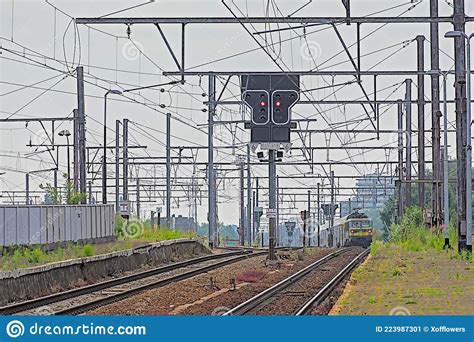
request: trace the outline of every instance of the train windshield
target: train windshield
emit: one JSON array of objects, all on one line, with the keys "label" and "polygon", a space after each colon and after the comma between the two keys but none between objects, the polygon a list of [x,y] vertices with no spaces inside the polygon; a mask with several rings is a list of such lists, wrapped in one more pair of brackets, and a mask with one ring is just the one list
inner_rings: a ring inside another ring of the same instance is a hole
[{"label": "train windshield", "polygon": [[354,221],[350,221],[349,227],[352,228],[371,228],[371,221],[369,220],[352,220]]}]

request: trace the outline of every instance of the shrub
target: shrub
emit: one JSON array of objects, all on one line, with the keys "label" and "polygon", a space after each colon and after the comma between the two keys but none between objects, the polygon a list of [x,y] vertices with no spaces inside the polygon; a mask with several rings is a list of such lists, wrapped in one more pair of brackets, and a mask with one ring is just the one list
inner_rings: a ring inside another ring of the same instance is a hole
[{"label": "shrub", "polygon": [[[406,211],[400,223],[401,224],[392,224],[389,230],[389,242],[400,246],[407,251],[416,252],[429,249],[442,250],[444,247],[444,235],[435,233],[431,230],[426,228],[423,223],[423,219],[422,210],[418,207],[409,207]],[[450,228],[450,239],[451,245],[456,240],[455,237],[456,233]]]},{"label": "shrub", "polygon": [[87,244],[83,246],[82,252],[82,256],[87,257],[93,256],[95,254],[95,250],[93,245],[89,244]]},{"label": "shrub", "polygon": [[37,248],[33,249],[34,250],[27,249],[24,254],[27,259],[29,263],[38,263],[42,261],[43,257],[43,253],[41,249]]},{"label": "shrub", "polygon": [[115,233],[117,237],[119,237],[124,238],[123,229],[125,223],[125,219],[120,215],[116,215],[115,222]]}]

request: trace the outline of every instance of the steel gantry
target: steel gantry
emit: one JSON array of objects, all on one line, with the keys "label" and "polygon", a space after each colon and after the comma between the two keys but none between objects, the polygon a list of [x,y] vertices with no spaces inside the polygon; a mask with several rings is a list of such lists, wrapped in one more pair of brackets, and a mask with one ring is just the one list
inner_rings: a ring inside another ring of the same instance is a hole
[{"label": "steel gantry", "polygon": [[[219,221],[217,204],[233,198],[226,193],[225,186],[236,186],[240,178],[241,226],[242,237],[248,236],[246,243],[252,243],[253,208],[266,203],[270,209],[287,210],[287,203],[304,203],[312,214],[319,216],[320,208],[309,201],[334,203],[354,194],[355,187],[337,184],[341,180],[352,180],[363,177],[363,167],[376,167],[378,177],[399,180],[388,188],[397,188],[399,197],[398,216],[402,215],[405,207],[412,204],[412,184],[418,183],[419,206],[432,208],[435,226],[443,223],[441,164],[440,90],[439,75],[426,70],[424,51],[426,37],[419,35],[415,37],[417,65],[416,70],[382,70],[364,69],[361,63],[361,26],[375,24],[424,24],[430,28],[430,70],[440,70],[439,55],[439,23],[453,24],[455,30],[464,32],[466,23],[474,22],[474,18],[465,15],[464,0],[454,0],[454,17],[439,16],[437,0],[430,0],[430,16],[401,16],[395,17],[373,16],[361,17],[351,16],[351,1],[343,1],[347,16],[335,17],[272,16],[261,17],[237,15],[223,2],[232,15],[228,17],[124,18],[117,17],[75,18],[78,25],[125,25],[129,36],[134,25],[150,24],[155,26],[177,69],[163,72],[164,77],[179,78],[179,84],[183,86],[192,78],[203,78],[208,85],[203,111],[208,113],[203,129],[207,135],[207,144],[192,146],[171,146],[171,115],[167,113],[165,155],[142,157],[131,155],[132,146],[128,142],[128,119],[123,120],[123,143],[120,147],[119,121],[116,125],[115,161],[108,161],[104,152],[103,163],[96,161],[97,152],[90,159],[85,139],[85,112],[83,68],[77,67],[78,104],[74,122],[78,124],[78,138],[73,140],[78,152],[74,154],[74,179],[80,191],[85,193],[88,181],[90,194],[100,187],[93,182],[103,181],[102,197],[106,198],[108,191],[114,192],[117,204],[122,180],[122,199],[133,197],[139,210],[141,201],[165,200],[167,220],[171,217],[173,203],[187,202],[195,208],[199,191],[200,201],[207,198],[209,228],[208,233],[210,247],[219,245],[218,225]],[[301,77],[337,77],[343,86],[355,86],[364,95],[358,99],[315,99],[311,89],[302,89],[302,98],[298,105],[313,114],[296,114],[291,147],[280,164],[270,152],[269,176],[261,175],[264,164],[252,154],[245,138],[236,139],[237,129],[242,136],[248,118],[237,95],[226,98],[222,95],[236,84],[236,78],[245,75],[297,75]],[[278,71],[263,71],[259,70],[237,71],[186,70],[186,32],[194,25],[208,25],[212,24],[240,25],[271,59],[271,63]],[[274,32],[297,31],[306,32],[306,28],[323,25],[332,29],[351,65],[351,70],[291,70],[268,52],[256,37]],[[470,249],[466,235],[468,231],[466,212],[466,173],[467,123],[465,39],[457,38],[455,42],[455,99],[448,99],[445,103],[454,103],[456,107],[456,133],[458,198],[459,249]],[[363,108],[362,116],[350,121],[332,122],[320,106]],[[404,78],[405,94],[396,94],[391,98],[381,98],[379,85],[383,79]],[[161,26],[170,24],[180,26],[180,54],[176,53]],[[356,30],[356,56],[351,52],[338,25],[353,24]],[[383,109],[399,123],[397,127],[388,129],[379,127]],[[237,153],[246,156],[238,169],[233,162],[216,157],[221,153],[233,156]],[[231,128],[232,141],[217,140],[215,127]],[[207,150],[206,160],[181,156],[181,151],[192,150]],[[238,118],[221,119],[219,110],[237,106]],[[148,169],[152,167],[166,170],[162,175],[139,175],[138,168]],[[275,218],[270,218],[270,241],[276,238],[278,211]],[[250,30],[252,24],[281,24],[278,28],[266,27],[264,31]],[[425,129],[425,107],[431,105],[431,130]],[[431,95],[425,99],[425,79],[429,75],[431,82]],[[431,184],[432,203],[426,203],[425,184]],[[347,153],[348,158],[330,159],[330,153],[336,155],[340,151]],[[192,175],[183,176],[179,171],[189,166],[193,167]],[[385,160],[369,153],[383,150]],[[115,164],[115,176],[111,177],[107,166]],[[388,137],[395,137],[388,145],[383,145],[380,141]],[[426,165],[432,166],[433,178],[427,175]],[[342,134],[355,136],[346,142],[341,139]],[[297,186],[279,184],[290,180],[297,182]],[[431,160],[426,160],[426,148],[431,149]],[[412,93],[413,81],[417,85],[416,99]],[[413,104],[417,109],[417,123],[413,117]],[[115,179],[115,185],[107,185],[108,178]],[[418,140],[415,147],[411,140],[416,134]],[[34,192],[28,188],[27,201]],[[270,197],[262,201],[262,191]],[[219,86],[220,78],[226,79],[223,85]],[[253,188],[257,197],[252,201]],[[101,164],[102,179],[98,177]],[[152,193],[146,193],[146,189],[154,189]],[[189,211],[196,215],[197,208]],[[351,171],[340,172],[343,167]],[[373,86],[372,95],[367,89]],[[323,120],[328,128],[321,127]],[[415,150],[418,158],[412,158]],[[165,184],[157,184],[157,179]]]}]

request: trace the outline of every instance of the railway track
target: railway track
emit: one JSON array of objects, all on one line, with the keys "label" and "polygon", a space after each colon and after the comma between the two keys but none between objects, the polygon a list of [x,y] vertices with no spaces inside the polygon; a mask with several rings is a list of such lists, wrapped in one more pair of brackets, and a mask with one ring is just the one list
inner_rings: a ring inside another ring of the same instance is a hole
[{"label": "railway track", "polygon": [[282,315],[305,315],[311,313],[313,307],[323,302],[332,291],[369,252],[369,250],[365,250],[349,247],[336,251],[325,256],[269,288],[263,291],[232,309],[223,315],[271,315],[275,314]]},{"label": "railway track", "polygon": [[76,315],[129,297],[143,291],[153,288],[164,286],[170,283],[186,279],[251,257],[256,257],[267,252],[254,252],[247,250],[238,251],[204,256],[155,268],[141,272],[71,290],[58,293],[6,306],[0,308],[0,315],[10,315],[14,314],[31,315],[43,314],[52,315]]},{"label": "railway track", "polygon": [[344,278],[356,267],[359,262],[369,254],[370,250],[366,249],[355,257],[352,261],[348,264],[322,288],[304,304],[303,304],[295,314],[297,316],[307,315],[311,313],[314,307],[322,303],[331,293]]}]

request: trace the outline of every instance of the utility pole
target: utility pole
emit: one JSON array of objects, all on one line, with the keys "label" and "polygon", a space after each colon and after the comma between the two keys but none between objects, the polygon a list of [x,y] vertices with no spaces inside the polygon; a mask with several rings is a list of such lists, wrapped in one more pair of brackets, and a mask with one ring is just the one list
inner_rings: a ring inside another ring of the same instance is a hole
[{"label": "utility pole", "polygon": [[208,110],[208,208],[208,217],[209,229],[208,233],[209,237],[209,244],[211,248],[218,245],[217,244],[216,209],[216,195],[214,165],[213,135],[214,129],[214,117],[216,106],[215,102],[216,84],[216,75],[209,75],[208,94],[209,99]]},{"label": "utility pole", "polygon": [[[276,214],[275,233],[275,248],[277,245],[278,247],[280,242],[279,239],[280,238],[279,229],[280,201],[280,192],[279,177],[280,176],[276,175]],[[274,156],[276,160],[276,151],[274,151]]]},{"label": "utility pole", "polygon": [[107,203],[107,162],[106,157],[107,145],[106,132],[107,134],[106,119],[106,97],[108,93],[107,92],[104,98],[104,112],[103,133],[103,145],[102,166],[102,203],[105,204]]},{"label": "utility pole", "polygon": [[309,213],[305,210],[304,209],[301,213],[301,217],[303,222],[303,238],[302,243],[304,249],[306,247],[306,243],[307,225],[307,213]]},{"label": "utility pole", "polygon": [[257,177],[256,180],[256,197],[255,206],[258,207],[259,205],[259,177]]},{"label": "utility pole", "polygon": [[136,183],[136,203],[137,215],[137,219],[140,220],[140,209],[141,211],[140,205],[141,207],[140,198],[140,179],[137,174]]},{"label": "utility pole", "polygon": [[334,247],[334,201],[335,187],[334,176],[334,172],[335,171],[331,170],[330,175],[331,188],[330,211],[330,216],[329,229],[330,233],[329,246]]},{"label": "utility pole", "polygon": [[[436,225],[438,226],[441,220],[440,209],[441,211],[441,200],[440,175],[441,171],[440,154],[440,103],[439,74],[433,74],[431,77],[432,123],[432,141],[433,177],[434,181],[432,189],[433,207],[433,215]],[[431,57],[431,70],[439,70],[439,24],[433,21],[430,25]],[[438,0],[430,0],[430,17],[435,18],[439,17],[438,8]]]},{"label": "utility pole", "polygon": [[400,222],[402,217],[403,217],[404,207],[403,175],[403,123],[402,119],[403,111],[403,105],[402,100],[398,100],[398,159],[398,201],[398,222]]},{"label": "utility pole", "polygon": [[252,228],[251,230],[252,222],[252,187],[251,176],[250,155],[251,151],[250,146],[251,145],[247,144],[247,236],[250,247],[252,244]]},{"label": "utility pole", "polygon": [[[256,237],[255,233],[256,229],[256,221],[255,219],[256,215],[253,215],[252,220],[252,228],[251,226],[252,233],[251,233],[254,238]],[[256,194],[255,190],[253,190],[252,199],[253,206],[252,210],[256,210],[254,209],[256,206]],[[251,241],[252,243],[252,240]]]},{"label": "utility pole", "polygon": [[471,104],[472,96],[471,67],[471,44],[470,42],[473,36],[472,35],[468,37],[467,52],[467,90],[467,115],[466,120],[467,124],[466,126],[467,130],[466,135],[466,206],[466,224],[467,228],[466,233],[466,243],[468,252],[472,252],[472,236],[473,232],[472,228],[472,139],[471,135],[472,129],[472,102]]},{"label": "utility pole", "polygon": [[277,208],[276,210],[277,194],[277,185],[276,168],[275,157],[276,151],[270,148],[269,153],[269,211],[272,213],[269,217],[269,260],[276,260],[275,247],[276,222]]},{"label": "utility pole", "polygon": [[[465,151],[467,138],[466,129],[467,104],[466,101],[467,94],[466,85],[466,65],[465,44],[466,42],[464,37],[457,37],[455,40],[455,83],[456,123],[456,137],[457,159],[457,194],[458,199],[457,203],[458,215],[458,248],[459,252],[466,249],[467,245],[467,240],[466,193],[466,155]],[[453,22],[455,31],[465,32],[465,7],[464,0],[454,0],[454,9]]]},{"label": "utility pole", "polygon": [[116,136],[115,137],[115,143],[116,141],[115,150],[115,200],[116,212],[118,213],[120,210],[119,205],[120,189],[120,185],[119,181],[120,177],[120,120],[116,120],[115,131]]},{"label": "utility pole", "polygon": [[[255,201],[255,207],[259,207],[259,179],[257,176],[256,181]],[[255,235],[256,237],[260,230],[260,218],[258,215],[254,215],[254,216],[256,227],[255,231]],[[260,237],[261,247],[265,246],[264,245],[264,236],[263,232],[264,231],[260,232]]]},{"label": "utility pole", "polygon": [[124,201],[128,200],[128,124],[129,120],[127,119],[123,119],[123,151],[123,177],[123,192],[122,196]]},{"label": "utility pole", "polygon": [[[73,162],[74,166],[73,167],[73,186],[74,192],[78,192],[79,188],[79,149],[78,151],[79,143],[79,131],[78,114],[78,110],[74,108],[73,113],[74,120],[73,123]],[[68,148],[69,151],[69,145],[67,148]]]},{"label": "utility pole", "polygon": [[151,229],[154,229],[155,227],[155,211],[152,210],[151,213],[151,219],[150,217],[151,225]]},{"label": "utility pole", "polygon": [[25,201],[26,205],[29,205],[30,203],[29,183],[29,173],[26,173],[25,176],[25,188],[26,186],[25,193]]},{"label": "utility pole", "polygon": [[[425,136],[423,132],[425,131],[425,100],[424,96],[425,88],[425,76],[419,73],[417,82],[418,86],[417,104],[418,108],[418,132],[420,132],[418,135],[418,179],[419,205],[424,212],[425,204],[425,185],[424,181],[425,177]],[[417,69],[420,73],[425,71],[424,60],[425,56],[424,51],[424,46],[425,38],[422,34],[416,37],[417,43],[417,54],[418,58]]]},{"label": "utility pole", "polygon": [[444,247],[446,248],[450,246],[449,237],[449,177],[449,170],[448,141],[448,116],[447,93],[447,73],[443,73],[443,97],[444,101],[443,110],[444,136],[444,145],[443,152],[444,150],[443,169],[443,175],[444,213],[444,234],[445,240]]},{"label": "utility pole", "polygon": [[[310,220],[311,216],[311,192],[312,191],[308,190],[308,195],[307,212],[307,220]],[[311,245],[311,234],[309,231],[308,236],[308,247],[312,246]],[[312,225],[307,225],[307,226],[310,230],[312,227]]]},{"label": "utility pole", "polygon": [[168,227],[171,227],[171,113],[167,113],[166,116],[166,174],[166,218]]},{"label": "utility pole", "polygon": [[320,225],[321,221],[320,214],[321,207],[320,198],[320,183],[317,183],[317,246],[320,247]]},{"label": "utility pole", "polygon": [[239,204],[240,211],[239,220],[239,235],[241,247],[245,245],[245,203],[244,192],[245,194],[244,187],[244,156],[240,155],[236,157],[236,163],[239,168],[240,189]]},{"label": "utility pole", "polygon": [[198,186],[196,178],[195,180],[195,175],[194,172],[192,177],[193,191],[193,196],[194,216],[194,230],[197,234],[198,228],[198,206],[197,202],[198,192]]},{"label": "utility pole", "polygon": [[92,204],[92,183],[90,180],[88,183],[88,203],[89,205]]},{"label": "utility pole", "polygon": [[[82,65],[76,68],[77,90],[77,95],[78,105],[77,110],[78,124],[79,142],[78,150],[79,148],[78,157],[80,186],[79,188],[81,193],[86,193],[86,138],[86,134],[85,107],[84,82],[83,69]],[[85,204],[86,200],[84,199],[82,203]]]},{"label": "utility pole", "polygon": [[406,181],[407,181],[405,189],[406,193],[405,197],[406,201],[406,206],[409,207],[411,206],[411,176],[412,158],[411,154],[412,144],[412,108],[411,101],[412,83],[412,79],[408,79],[404,82],[406,82],[406,98],[405,96],[406,104],[406,140],[407,138],[406,147]]}]

